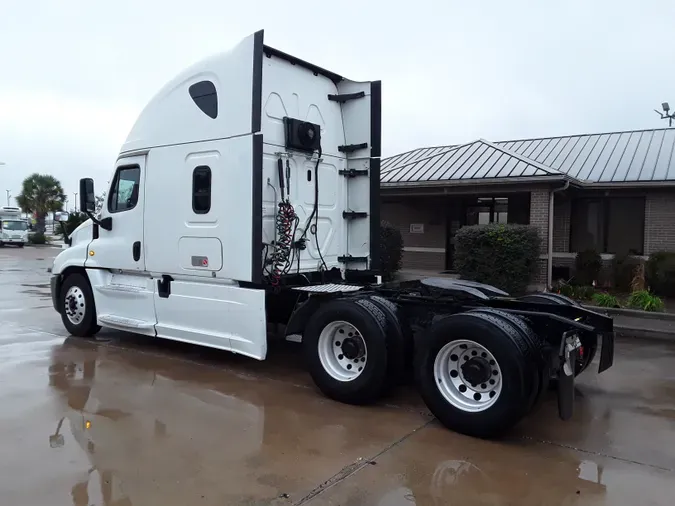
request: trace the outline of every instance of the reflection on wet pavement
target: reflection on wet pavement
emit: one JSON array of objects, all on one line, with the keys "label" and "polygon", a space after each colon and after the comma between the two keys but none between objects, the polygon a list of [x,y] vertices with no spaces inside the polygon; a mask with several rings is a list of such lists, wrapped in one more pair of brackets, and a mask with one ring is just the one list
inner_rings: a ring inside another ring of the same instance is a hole
[{"label": "reflection on wet pavement", "polygon": [[[271,346],[272,359],[261,363],[235,355],[106,330],[94,341],[66,337],[57,314],[42,301],[49,257],[41,249],[42,261],[0,251],[0,401],[0,428],[6,457],[0,465],[1,504],[66,506],[237,505],[452,505],[670,505],[675,475],[675,346],[625,340],[619,341],[616,366],[601,375],[585,373],[580,380],[576,415],[571,422],[558,421],[553,397],[503,441],[484,441],[460,436],[439,426],[409,388],[376,406],[361,408],[331,402],[316,392],[298,359],[297,344]],[[42,293],[25,293],[30,287]]]}]

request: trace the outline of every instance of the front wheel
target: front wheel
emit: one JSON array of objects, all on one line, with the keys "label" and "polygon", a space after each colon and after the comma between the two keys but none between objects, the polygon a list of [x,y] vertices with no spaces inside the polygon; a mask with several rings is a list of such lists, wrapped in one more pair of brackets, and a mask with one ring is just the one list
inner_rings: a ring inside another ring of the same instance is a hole
[{"label": "front wheel", "polygon": [[99,331],[101,327],[97,325],[95,304],[93,294],[88,280],[85,275],[78,273],[67,275],[63,283],[60,296],[61,312],[62,321],[65,327],[71,335],[79,337],[92,337]]}]

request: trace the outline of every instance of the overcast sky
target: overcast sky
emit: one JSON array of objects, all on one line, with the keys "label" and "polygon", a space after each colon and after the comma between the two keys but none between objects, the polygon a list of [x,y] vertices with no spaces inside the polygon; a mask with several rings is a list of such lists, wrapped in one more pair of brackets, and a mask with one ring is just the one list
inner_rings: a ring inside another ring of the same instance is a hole
[{"label": "overcast sky", "polygon": [[652,111],[664,101],[675,103],[674,31],[675,1],[584,0],[544,1],[359,0],[320,2],[295,1],[149,0],[102,2],[78,0],[35,0],[24,2],[6,0],[0,7],[0,162],[0,203],[5,204],[5,188],[17,195],[23,178],[33,172],[51,173],[61,180],[71,202],[80,177],[95,177],[97,192],[103,191],[119,149],[141,108],[168,79],[196,60],[227,48],[251,33],[265,28],[265,43],[356,80],[383,80],[383,148],[385,156],[423,146],[466,142],[479,137],[496,140],[668,126]]}]

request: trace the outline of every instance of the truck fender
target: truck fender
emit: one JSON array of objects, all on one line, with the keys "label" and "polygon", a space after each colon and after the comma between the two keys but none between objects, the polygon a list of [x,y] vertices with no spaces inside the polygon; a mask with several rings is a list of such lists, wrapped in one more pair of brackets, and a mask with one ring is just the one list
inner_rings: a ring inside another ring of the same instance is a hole
[{"label": "truck fender", "polygon": [[289,319],[285,332],[286,336],[297,334],[302,335],[307,322],[311,316],[326,299],[318,296],[310,296],[306,301],[302,303],[294,310]]}]

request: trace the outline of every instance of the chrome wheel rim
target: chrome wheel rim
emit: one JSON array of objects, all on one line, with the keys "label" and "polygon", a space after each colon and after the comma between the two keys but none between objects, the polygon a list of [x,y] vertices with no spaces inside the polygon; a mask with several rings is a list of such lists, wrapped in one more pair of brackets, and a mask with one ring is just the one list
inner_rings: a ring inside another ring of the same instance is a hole
[{"label": "chrome wheel rim", "polygon": [[498,362],[489,350],[483,346],[473,341],[464,339],[450,342],[443,346],[437,355],[434,364],[434,375],[437,387],[447,402],[456,408],[466,412],[479,412],[488,409],[499,399],[502,389],[502,373]]},{"label": "chrome wheel rim", "polygon": [[367,348],[364,339],[356,327],[346,321],[335,321],[325,326],[320,334],[318,342],[318,353],[320,361],[324,369],[333,379],[343,382],[352,381],[361,375],[367,363]]},{"label": "chrome wheel rim", "polygon": [[64,302],[65,313],[68,319],[72,324],[77,325],[83,321],[86,310],[86,303],[83,291],[78,286],[74,286],[69,288],[66,294]]}]

